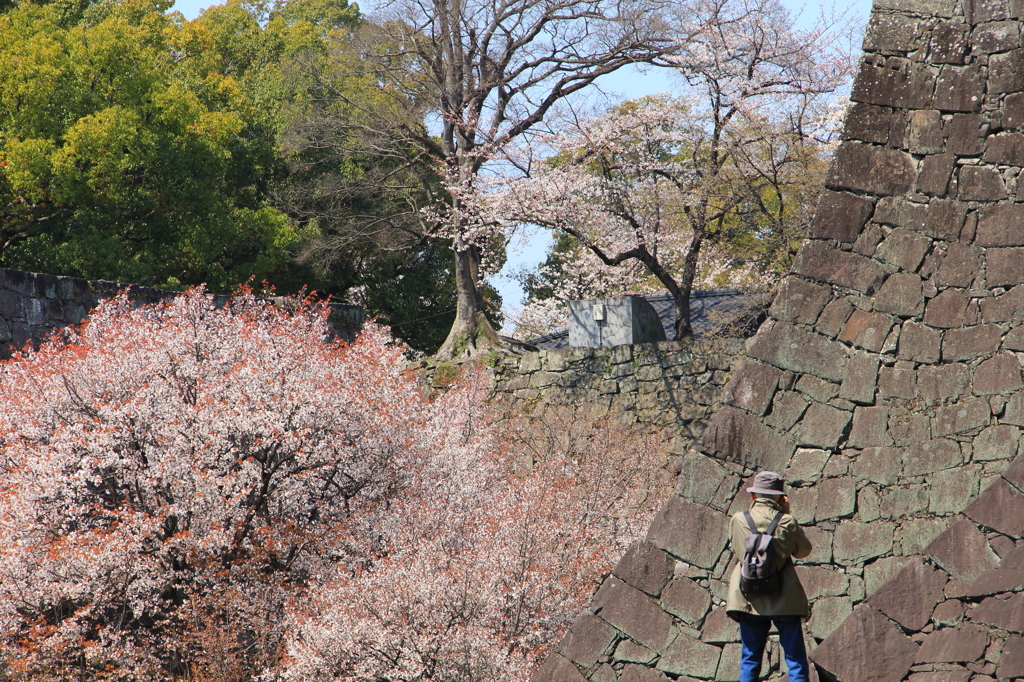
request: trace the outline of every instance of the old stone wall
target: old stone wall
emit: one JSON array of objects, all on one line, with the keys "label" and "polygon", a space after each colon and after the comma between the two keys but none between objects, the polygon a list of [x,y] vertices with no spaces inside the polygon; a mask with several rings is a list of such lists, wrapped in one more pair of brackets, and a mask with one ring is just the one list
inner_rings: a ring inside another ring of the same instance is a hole
[{"label": "old stone wall", "polygon": [[599,348],[572,347],[503,356],[492,365],[496,393],[504,396],[506,409],[512,414],[540,413],[548,406],[586,406],[585,413],[588,418],[596,419],[610,414],[619,425],[635,424],[662,432],[671,452],[682,454],[701,438],[708,418],[719,406],[723,388],[735,363],[743,356],[742,341],[729,339],[716,341],[662,342]]},{"label": "old stone wall", "polygon": [[[37,343],[53,330],[83,321],[89,310],[102,299],[114,296],[125,290],[132,300],[140,304],[153,303],[177,295],[177,292],[167,291],[136,285],[128,285],[105,281],[94,281],[0,268],[0,359],[9,357],[14,349],[22,348],[29,340]],[[332,313],[331,320],[336,333],[349,339],[362,322],[362,310],[357,306],[331,303]],[[226,296],[213,296],[216,305],[224,305],[230,298]]]},{"label": "old stone wall", "polygon": [[[876,0],[845,126],[812,226],[812,239],[802,247],[741,367],[733,373],[699,446],[683,458],[679,487],[655,520],[646,538],[624,557],[566,638],[538,672],[536,681],[656,682],[666,680],[738,680],[738,631],[722,609],[732,557],[724,531],[730,515],[748,504],[741,484],[760,468],[786,473],[795,512],[816,549],[797,569],[814,605],[805,633],[820,678],[852,682],[980,682],[1024,678],[1024,457],[1018,450],[1024,414],[1024,189],[1020,183],[1024,162],[1024,4],[1011,0]],[[783,674],[775,644],[768,663],[776,679]]]}]

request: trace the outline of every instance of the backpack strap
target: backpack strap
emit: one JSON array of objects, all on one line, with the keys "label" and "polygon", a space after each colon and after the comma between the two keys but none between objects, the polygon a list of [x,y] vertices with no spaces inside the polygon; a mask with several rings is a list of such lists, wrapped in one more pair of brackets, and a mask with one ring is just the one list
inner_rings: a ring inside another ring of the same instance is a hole
[{"label": "backpack strap", "polygon": [[749,511],[744,511],[743,513],[747,522],[750,535],[751,534],[760,534],[760,531],[758,531],[755,523]]},{"label": "backpack strap", "polygon": [[776,514],[764,531],[759,531],[749,511],[744,511],[743,513],[746,519],[751,534],[773,535],[781,519],[784,514],[781,511]]}]

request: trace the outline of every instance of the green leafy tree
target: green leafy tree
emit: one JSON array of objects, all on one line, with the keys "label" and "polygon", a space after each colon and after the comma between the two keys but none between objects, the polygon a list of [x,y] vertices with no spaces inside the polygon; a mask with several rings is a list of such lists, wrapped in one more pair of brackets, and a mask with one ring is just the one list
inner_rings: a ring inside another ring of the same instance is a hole
[{"label": "green leafy tree", "polygon": [[281,269],[302,235],[284,214],[268,205],[265,192],[276,170],[273,130],[258,112],[257,102],[228,70],[181,67],[198,55],[190,26],[153,0],[124,0],[85,7],[79,22],[67,26],[62,6],[21,4],[0,17],[0,151],[0,262],[3,266],[172,287],[207,281],[212,289],[226,289],[253,276],[262,279]]}]

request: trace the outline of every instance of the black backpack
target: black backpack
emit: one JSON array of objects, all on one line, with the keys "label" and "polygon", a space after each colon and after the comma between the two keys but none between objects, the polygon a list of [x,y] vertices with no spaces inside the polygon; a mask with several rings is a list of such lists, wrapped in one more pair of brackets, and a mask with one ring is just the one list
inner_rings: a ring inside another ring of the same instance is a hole
[{"label": "black backpack", "polygon": [[744,554],[741,561],[740,589],[743,594],[749,597],[777,594],[780,590],[782,581],[781,572],[776,565],[773,541],[773,534],[783,514],[778,511],[764,532],[758,532],[752,517],[748,511],[744,513],[749,528],[752,532],[744,538]]}]

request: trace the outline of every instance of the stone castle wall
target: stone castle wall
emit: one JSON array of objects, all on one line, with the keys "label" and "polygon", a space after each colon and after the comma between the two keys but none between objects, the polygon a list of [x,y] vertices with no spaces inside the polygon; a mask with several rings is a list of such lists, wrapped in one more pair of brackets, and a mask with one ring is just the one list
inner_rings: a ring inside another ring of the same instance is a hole
[{"label": "stone castle wall", "polygon": [[[175,296],[179,293],[135,285],[128,285],[105,281],[94,281],[0,268],[0,359],[8,358],[15,349],[21,348],[30,341],[38,343],[49,333],[56,329],[81,322],[90,310],[102,299],[115,296],[125,290],[132,300],[140,304],[153,303]],[[332,311],[331,321],[336,333],[345,338],[351,338],[362,322],[362,310],[357,306],[341,304],[330,304]],[[225,305],[229,296],[213,296],[216,305]]]},{"label": "stone castle wall", "polygon": [[[792,486],[793,508],[816,549],[797,567],[814,607],[805,631],[818,676],[843,682],[980,682],[1024,678],[1024,455],[1017,452],[1024,421],[1024,193],[1020,182],[1024,164],[1024,4],[1011,0],[876,0],[845,126],[812,226],[812,238],[802,247],[742,365],[734,372],[698,446],[683,458],[678,489],[656,518],[647,536],[622,559],[570,632],[534,677],[537,682],[651,682],[738,679],[739,633],[722,609],[732,557],[725,531],[729,516],[749,502],[740,486],[759,468],[783,472]],[[783,676],[777,644],[768,651],[773,680]]]},{"label": "stone castle wall", "polygon": [[662,433],[671,453],[681,454],[701,439],[708,418],[719,406],[723,388],[734,366],[743,355],[743,345],[738,339],[701,342],[662,342],[599,348],[572,347],[504,356],[492,367],[495,391],[504,396],[503,406],[512,414],[538,414],[549,406],[586,406],[585,415],[591,419],[601,418],[610,413],[617,423],[624,425],[634,424]]}]

